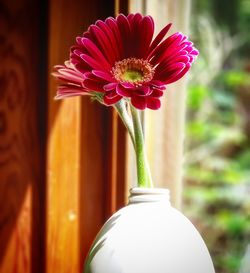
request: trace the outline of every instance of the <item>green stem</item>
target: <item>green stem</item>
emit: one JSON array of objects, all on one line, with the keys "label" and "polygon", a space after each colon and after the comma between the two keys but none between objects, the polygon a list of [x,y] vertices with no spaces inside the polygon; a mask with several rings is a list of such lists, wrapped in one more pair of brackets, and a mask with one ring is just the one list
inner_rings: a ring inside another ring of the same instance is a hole
[{"label": "green stem", "polygon": [[133,125],[130,117],[127,111],[125,103],[123,100],[121,100],[114,105],[116,106],[114,106],[118,113],[125,126],[127,129],[134,147],[135,149],[135,145],[134,130]]},{"label": "green stem", "polygon": [[131,112],[134,128],[135,149],[136,156],[137,170],[137,174],[138,186],[141,187],[153,187],[153,184],[149,167],[147,159],[144,141],[144,138],[142,129],[141,122],[138,110],[131,105]]}]

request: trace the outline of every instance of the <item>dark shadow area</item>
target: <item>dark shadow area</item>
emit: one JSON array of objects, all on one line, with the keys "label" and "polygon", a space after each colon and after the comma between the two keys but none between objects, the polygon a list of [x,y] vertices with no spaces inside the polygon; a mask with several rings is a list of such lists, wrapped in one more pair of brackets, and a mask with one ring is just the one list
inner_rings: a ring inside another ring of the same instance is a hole
[{"label": "dark shadow area", "polygon": [[1,58],[0,75],[0,208],[0,269],[1,273],[9,272],[6,268],[13,268],[13,273],[21,267],[23,272],[30,272],[30,266],[32,272],[44,272],[45,212],[45,153],[46,131],[46,98],[47,94],[46,79],[47,51],[46,46],[46,14],[47,10],[46,1],[33,1],[29,0],[11,1],[1,0],[0,5],[0,54]]},{"label": "dark shadow area", "polygon": [[[109,189],[109,171],[111,170],[106,167],[111,163],[107,162],[110,158],[111,149],[110,148],[110,138],[112,138],[112,133],[111,129],[112,125],[112,109],[103,106],[96,102],[91,103],[89,98],[83,98],[82,103],[82,135],[81,140],[82,145],[81,150],[81,176],[79,197],[80,203],[79,205],[80,209],[80,240],[81,242],[79,252],[81,269],[80,267],[80,272],[82,272],[85,258],[94,239],[97,233],[106,220],[107,203],[112,201],[107,199]],[[93,1],[87,5],[88,10],[92,12],[85,14],[82,19],[86,28],[97,20],[106,18],[114,15],[115,10],[114,1],[110,0],[106,1],[103,0],[99,1]]]}]

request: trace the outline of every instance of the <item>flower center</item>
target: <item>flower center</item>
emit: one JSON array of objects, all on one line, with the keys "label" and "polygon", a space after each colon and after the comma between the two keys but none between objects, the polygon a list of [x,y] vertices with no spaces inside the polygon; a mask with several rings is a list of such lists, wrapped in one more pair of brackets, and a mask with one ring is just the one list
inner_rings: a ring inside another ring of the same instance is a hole
[{"label": "flower center", "polygon": [[116,80],[120,82],[127,82],[132,83],[138,86],[142,85],[142,84],[150,81],[153,77],[154,73],[154,69],[148,61],[143,59],[129,58],[115,63],[114,67],[112,69],[112,73]]}]

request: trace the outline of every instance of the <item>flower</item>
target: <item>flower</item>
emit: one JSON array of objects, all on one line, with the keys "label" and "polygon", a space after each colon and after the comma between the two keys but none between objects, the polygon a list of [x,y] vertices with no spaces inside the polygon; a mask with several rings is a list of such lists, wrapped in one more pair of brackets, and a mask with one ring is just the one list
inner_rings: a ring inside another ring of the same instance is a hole
[{"label": "flower", "polygon": [[145,16],[138,13],[126,15],[120,14],[116,18],[110,17],[103,21],[99,20],[88,29],[83,35],[76,38],[76,44],[70,49],[70,60],[63,65],[55,66],[56,72],[52,74],[64,82],[58,86],[56,99],[80,95],[87,95],[94,96],[98,93],[102,98],[102,102],[107,105],[113,105],[124,98],[131,101],[131,104],[136,108],[142,110],[146,108],[155,109],[161,108],[160,98],[166,89],[166,85],[175,82],[185,75],[190,68],[198,53],[186,36],[179,32],[175,33],[167,38],[164,38],[171,26],[170,23],[162,29],[157,36],[153,39],[154,29],[154,22],[151,16]]}]

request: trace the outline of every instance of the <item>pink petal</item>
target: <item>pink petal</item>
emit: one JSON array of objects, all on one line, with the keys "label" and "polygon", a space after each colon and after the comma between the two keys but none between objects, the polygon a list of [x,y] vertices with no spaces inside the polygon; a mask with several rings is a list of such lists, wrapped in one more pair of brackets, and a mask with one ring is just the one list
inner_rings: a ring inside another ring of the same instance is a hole
[{"label": "pink petal", "polygon": [[72,53],[70,53],[70,62],[75,65],[75,68],[77,64],[81,64],[83,67],[83,65],[87,67],[89,70],[90,66],[83,62],[82,63],[82,59],[78,56]]},{"label": "pink petal", "polygon": [[190,54],[198,56],[196,55],[199,55],[199,51],[197,49],[193,49]]},{"label": "pink petal", "polygon": [[114,81],[114,78],[110,75],[112,74],[103,71],[97,70],[92,70],[92,73],[99,78],[100,78],[108,82],[110,82]]},{"label": "pink petal", "polygon": [[132,83],[128,82],[121,82],[120,84],[125,88],[134,88],[134,85]]},{"label": "pink petal", "polygon": [[147,100],[147,108],[154,110],[156,110],[160,108],[161,107],[161,103],[159,99],[158,98],[148,97]]},{"label": "pink petal", "polygon": [[81,48],[77,46],[78,47],[74,46],[72,47],[71,47],[70,51],[75,55],[80,57],[81,55],[82,54],[87,53],[85,49],[82,47]]},{"label": "pink petal", "polygon": [[159,55],[160,51],[161,52],[167,47],[175,40],[177,39],[179,35],[178,33],[174,33],[174,34],[170,36],[157,46],[152,50],[148,56],[147,60],[148,59],[150,59],[156,55]]},{"label": "pink petal", "polygon": [[132,105],[138,109],[143,110],[146,108],[147,104],[147,98],[145,97],[137,96],[133,96],[131,99],[131,101]]},{"label": "pink petal", "polygon": [[62,68],[66,68],[65,67],[64,65],[56,65],[55,64],[54,69],[58,70]]},{"label": "pink petal", "polygon": [[162,96],[163,96],[164,92],[162,92],[166,90],[166,87],[164,90],[154,89],[153,90],[152,94],[149,96],[152,97],[158,98]]},{"label": "pink petal", "polygon": [[94,59],[88,55],[84,54],[82,54],[81,57],[82,60],[86,62],[89,66],[93,68],[93,69],[102,70],[102,68],[103,68],[101,63],[98,62]]},{"label": "pink petal", "polygon": [[123,45],[121,35],[117,25],[117,23],[115,19],[111,17],[110,17],[105,20],[105,21],[108,25],[112,31],[114,35],[119,52],[119,55],[121,59],[122,59],[124,55],[123,54]]},{"label": "pink petal", "polygon": [[77,44],[81,46],[82,44],[82,37],[81,36],[77,36],[76,39]]},{"label": "pink petal", "polygon": [[89,65],[84,62],[80,61],[82,62],[75,64],[75,66],[76,70],[77,70],[83,74],[92,69]]},{"label": "pink petal", "polygon": [[189,63],[194,63],[192,62],[196,59],[191,55],[189,55],[190,61],[189,59]]},{"label": "pink petal", "polygon": [[117,97],[118,95],[116,92],[116,90],[113,90],[105,92],[105,96],[110,99]]},{"label": "pink petal", "polygon": [[58,72],[55,72],[51,74],[59,79],[76,83],[81,83],[83,80],[83,75],[78,73],[73,70],[67,69],[69,68],[65,68],[63,69],[59,69]]},{"label": "pink petal", "polygon": [[133,47],[131,39],[131,34],[130,25],[128,21],[127,16],[126,18],[123,14],[119,14],[116,19],[117,23],[120,33],[122,41],[124,48],[124,58],[130,57],[131,49]]},{"label": "pink petal", "polygon": [[193,49],[193,47],[191,46],[186,46],[185,49],[189,54]]},{"label": "pink petal", "polygon": [[76,86],[68,84],[64,84],[66,85],[59,85],[57,90],[57,94],[55,98],[56,99],[63,99],[63,98],[76,96],[83,95],[89,95],[91,94],[82,88],[77,86]]},{"label": "pink petal", "polygon": [[126,88],[125,89],[122,85],[118,84],[116,87],[116,93],[120,95],[120,96],[127,97],[131,97],[132,93],[133,90]]},{"label": "pink petal", "polygon": [[137,87],[134,92],[136,95],[141,96],[147,96],[151,94],[152,92],[151,88],[148,86],[140,86],[142,87]]},{"label": "pink petal", "polygon": [[117,85],[117,83],[111,83],[104,85],[103,89],[106,91],[108,91],[115,90]]},{"label": "pink petal", "polygon": [[149,54],[152,50],[154,50],[156,46],[160,43],[171,27],[172,25],[172,23],[169,24],[163,28],[155,38],[152,43],[149,50]]},{"label": "pink petal", "polygon": [[104,92],[103,85],[104,84],[101,84],[98,82],[92,80],[86,79],[85,81],[84,79],[83,86],[87,89],[92,91],[103,92]]},{"label": "pink petal", "polygon": [[162,81],[166,84],[167,81],[174,77],[184,69],[185,65],[184,63],[177,63],[172,65],[171,65],[167,67],[163,70],[157,73],[155,73],[155,79],[161,80]]},{"label": "pink petal", "polygon": [[154,25],[151,17],[149,16],[145,16],[140,22],[139,28],[139,32],[137,33],[137,37],[134,38],[139,40],[138,51],[137,49],[138,57],[139,58],[144,58],[148,52],[149,50],[149,46],[152,40],[153,35],[154,31]]},{"label": "pink petal", "polygon": [[106,95],[105,94],[103,99],[105,104],[110,105],[117,103],[121,98],[122,100],[122,96],[117,95],[112,97],[109,97]]},{"label": "pink petal", "polygon": [[172,64],[179,63],[185,63],[185,64],[189,62],[190,62],[190,57],[187,55],[184,55],[180,56],[176,56],[167,60],[168,61],[164,62],[164,68],[161,69],[163,69],[167,66],[174,65]]},{"label": "pink petal", "polygon": [[171,61],[173,59],[179,56],[187,56],[188,54],[189,53],[185,50],[186,45],[184,45],[180,44],[180,45],[173,47],[175,46],[173,46],[164,52],[163,56],[162,57],[160,63],[159,61],[159,65],[160,67],[162,63],[166,63]]},{"label": "pink petal", "polygon": [[160,89],[161,90],[165,90],[165,85],[162,81],[156,80],[152,80],[150,83],[150,85],[154,88]]},{"label": "pink petal", "polygon": [[120,58],[120,54],[119,50],[114,33],[113,32],[108,25],[109,24],[102,22],[104,21],[98,20],[96,23],[99,28],[105,33],[106,37],[108,37],[110,45],[114,54],[114,60],[118,60]]},{"label": "pink petal", "polygon": [[188,63],[184,69],[179,73],[175,76],[172,76],[170,79],[166,81],[166,84],[169,84],[174,82],[180,79],[181,78],[187,73],[191,66],[192,65]]},{"label": "pink petal", "polygon": [[176,46],[178,46],[182,38],[182,34],[178,33],[176,33],[174,34],[168,38],[157,47],[156,48],[154,55],[150,61],[151,64],[155,65],[165,58],[166,58],[167,55],[172,53],[176,48]]},{"label": "pink petal", "polygon": [[127,18],[131,26],[131,23],[133,20],[135,16],[136,15],[131,13],[129,14],[128,14]]},{"label": "pink petal", "polygon": [[134,15],[129,17],[128,18],[129,22],[131,31],[131,39],[133,42],[133,46],[130,48],[131,52],[130,51],[131,56],[137,56],[138,58],[141,56],[141,52],[139,50],[140,45],[141,41],[140,35],[141,33],[140,22],[141,24],[142,18],[143,18],[141,14],[138,13]]},{"label": "pink petal", "polygon": [[93,74],[91,73],[93,72],[87,72],[85,73],[84,74],[84,80],[87,79],[91,80],[96,81],[98,82],[98,78]]},{"label": "pink petal", "polygon": [[108,63],[106,59],[102,53],[94,43],[90,40],[86,38],[82,38],[82,42],[85,47],[86,47],[88,51],[92,56],[95,60],[97,60],[102,63],[103,67],[105,70],[109,70],[111,69],[111,65]]},{"label": "pink petal", "polygon": [[94,25],[93,24],[90,28],[90,33],[93,34],[93,35],[98,42],[99,46],[101,49],[104,55],[111,65],[112,64],[113,64],[116,59],[115,56],[114,51],[111,44],[110,43],[108,38],[105,34],[98,26]]}]

